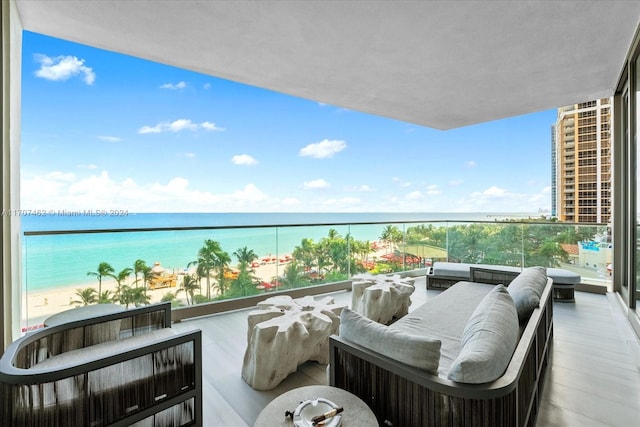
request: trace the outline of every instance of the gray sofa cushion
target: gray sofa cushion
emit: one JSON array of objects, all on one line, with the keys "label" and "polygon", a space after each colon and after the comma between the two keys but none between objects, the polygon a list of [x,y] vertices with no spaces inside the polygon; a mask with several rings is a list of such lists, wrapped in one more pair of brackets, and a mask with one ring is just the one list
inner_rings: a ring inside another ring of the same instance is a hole
[{"label": "gray sofa cushion", "polygon": [[495,285],[467,282],[458,282],[447,290],[439,293],[433,297],[429,297],[425,303],[389,326],[390,328],[414,335],[425,336],[441,341],[439,368],[438,373],[442,378],[446,378],[449,368],[460,352],[463,333],[466,324],[482,299],[493,289]]},{"label": "gray sofa cushion", "polygon": [[517,310],[519,321],[523,323],[527,322],[533,311],[539,304],[542,293],[547,282],[547,277],[546,268],[537,266],[539,267],[527,267],[509,284],[508,291],[513,299]]},{"label": "gray sofa cushion", "polygon": [[454,381],[464,383],[484,383],[493,381],[501,376],[508,366],[519,339],[519,329],[518,318],[514,302],[504,286],[496,285],[494,289],[485,296],[478,306],[465,326],[462,339],[462,347],[460,353],[449,370],[448,378]]},{"label": "gray sofa cushion", "polygon": [[441,341],[424,336],[415,335],[387,327],[369,319],[345,307],[341,313],[340,336],[356,344],[363,346],[390,358],[417,368],[425,370],[431,373],[437,373],[439,364]]},{"label": "gray sofa cushion", "polygon": [[581,283],[581,276],[575,272],[564,269],[558,268],[547,268],[546,271],[549,278],[553,279],[554,285],[575,285]]}]

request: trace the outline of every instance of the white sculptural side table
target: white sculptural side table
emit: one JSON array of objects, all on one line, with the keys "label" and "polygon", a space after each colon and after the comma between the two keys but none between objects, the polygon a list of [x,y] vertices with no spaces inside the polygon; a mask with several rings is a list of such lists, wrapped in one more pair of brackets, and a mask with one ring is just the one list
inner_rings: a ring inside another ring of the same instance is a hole
[{"label": "white sculptural side table", "polygon": [[353,276],[352,289],[352,310],[357,312],[370,319],[383,324],[388,324],[407,314],[411,301],[410,296],[415,290],[413,278],[402,278],[398,275],[382,275],[360,274]]},{"label": "white sculptural side table", "polygon": [[258,304],[258,309],[250,312],[248,316],[248,345],[243,359],[242,378],[255,390],[268,390],[274,388],[291,373],[296,371],[298,366],[306,361],[313,360],[323,364],[329,363],[329,336],[338,333],[340,321],[339,317],[344,305],[335,305],[333,297],[325,297],[317,301],[312,296],[296,299],[286,296],[274,296]]}]

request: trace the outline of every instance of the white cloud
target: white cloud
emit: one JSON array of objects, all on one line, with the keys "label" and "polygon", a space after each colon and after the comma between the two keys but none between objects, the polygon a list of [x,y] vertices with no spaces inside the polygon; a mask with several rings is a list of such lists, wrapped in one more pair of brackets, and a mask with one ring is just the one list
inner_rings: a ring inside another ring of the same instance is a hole
[{"label": "white cloud", "polygon": [[319,189],[325,189],[330,187],[329,183],[323,179],[315,179],[317,180],[307,181],[309,182],[304,182],[303,187],[305,189],[312,189],[310,190]]},{"label": "white cloud", "polygon": [[190,152],[183,153],[183,156],[189,158],[195,158],[196,156],[196,154],[191,152]]},{"label": "white cloud", "polygon": [[216,126],[216,124],[211,122],[206,121],[206,122],[201,123],[200,126],[204,129],[208,131],[224,131],[225,129],[221,127]]},{"label": "white cloud", "polygon": [[203,85],[203,89],[208,90],[212,87],[210,83],[206,83]]},{"label": "white cloud", "polygon": [[345,197],[337,199],[327,199],[321,203],[324,207],[329,208],[332,210],[336,209],[336,207],[343,209],[348,208],[354,206],[361,205],[361,199],[352,197]]},{"label": "white cloud", "polygon": [[303,204],[300,200],[296,198],[289,197],[287,198],[282,199],[281,204],[284,206],[290,207],[294,207],[303,206]]},{"label": "white cloud", "polygon": [[473,160],[469,160],[471,161],[467,161],[465,164],[467,168],[474,168],[476,166],[476,162]]},{"label": "white cloud", "polygon": [[172,132],[176,133],[184,130],[195,131],[202,129],[208,131],[223,131],[224,128],[217,127],[214,123],[206,121],[199,124],[195,123],[188,119],[178,119],[171,122],[165,122],[159,123],[154,126],[150,126],[146,125],[141,127],[138,131],[138,134],[146,134],[166,132]]},{"label": "white cloud", "polygon": [[232,157],[232,162],[237,165],[242,165],[249,166],[258,164],[257,160],[251,156],[246,154],[241,154],[243,155],[236,155]]},{"label": "white cloud", "polygon": [[122,138],[114,136],[98,136],[99,139],[104,141],[111,142],[117,142],[122,141]]},{"label": "white cloud", "polygon": [[551,186],[544,187],[539,193],[533,194],[529,196],[528,201],[532,206],[538,206],[539,209],[543,209],[547,208],[549,204],[551,191]]},{"label": "white cloud", "polygon": [[240,190],[233,192],[232,195],[233,198],[238,201],[249,202],[254,202],[266,200],[267,196],[253,184],[248,184]]},{"label": "white cloud", "polygon": [[472,212],[534,212],[541,208],[548,208],[549,200],[549,194],[543,189],[541,193],[524,193],[511,191],[507,189],[494,186],[492,186],[482,191],[476,191],[450,205],[455,206],[465,206],[465,211]]},{"label": "white cloud", "polygon": [[69,172],[53,171],[46,175],[45,176],[46,179],[57,181],[61,181],[70,182],[74,180],[75,178],[75,174]]},{"label": "white cloud", "polygon": [[449,185],[452,186],[459,186],[463,184],[464,180],[460,179],[457,179],[449,181]]},{"label": "white cloud", "polygon": [[181,81],[176,84],[168,83],[167,83],[160,86],[161,89],[178,90],[184,89],[187,85],[187,83],[183,81]]},{"label": "white cloud", "polygon": [[[24,209],[85,210],[110,209],[123,209],[132,212],[272,212],[275,205],[292,212],[470,212],[536,212],[540,209],[549,209],[550,187],[539,188],[520,192],[506,187],[488,186],[481,191],[460,193],[461,189],[448,187],[444,192],[435,184],[421,185],[417,191],[380,190],[359,194],[339,194],[344,187],[333,191],[329,182],[321,178],[306,182],[298,188],[291,187],[286,196],[268,193],[273,187],[268,182],[235,184],[230,182],[224,186],[224,190],[213,190],[214,186],[207,181],[195,186],[189,177],[165,175],[164,181],[139,181],[129,178],[114,179],[105,171],[96,171],[97,165],[81,165],[72,172],[54,171],[34,176],[25,171],[21,184],[21,205]],[[270,190],[262,191],[260,184]]]},{"label": "white cloud", "polygon": [[[55,172],[22,180],[22,194],[21,204],[24,209],[78,210],[122,209],[131,212],[165,212],[170,211],[187,212],[236,211],[266,211],[272,206],[281,204],[279,199],[269,197],[253,184],[248,184],[241,188],[219,194],[192,188],[189,181],[183,177],[173,177],[167,183],[154,182],[141,185],[130,178],[119,181],[112,178],[104,171],[98,174],[76,179],[72,174]],[[287,202],[291,207],[294,203],[292,199]]]},{"label": "white cloud", "polygon": [[93,164],[81,164],[77,166],[80,169],[93,170],[97,169],[97,165]]},{"label": "white cloud", "polygon": [[160,133],[162,130],[162,124],[159,124],[153,127],[144,125],[146,126],[141,127],[138,131],[139,134]]},{"label": "white cloud", "polygon": [[191,122],[191,120],[185,119],[179,119],[172,122],[167,125],[167,130],[174,132],[179,132],[183,130],[189,130],[194,131],[198,129],[198,125]]},{"label": "white cloud", "polygon": [[489,197],[499,198],[503,197],[508,196],[508,194],[507,190],[494,186],[493,186],[480,193],[482,196]]},{"label": "white cloud", "polygon": [[306,146],[301,149],[299,153],[300,156],[304,157],[306,156],[316,158],[331,158],[335,154],[345,149],[347,146],[346,142],[342,140],[331,140],[325,139],[322,141],[317,143],[313,143]]},{"label": "white cloud", "polygon": [[403,181],[403,180],[397,177],[392,177],[392,182],[402,187],[407,187],[411,186],[411,182],[407,181]]},{"label": "white cloud", "polygon": [[84,81],[88,86],[94,83],[96,76],[92,69],[85,65],[85,60],[72,56],[58,56],[53,58],[42,54],[35,54],[35,60],[40,64],[40,68],[35,72],[35,76],[53,81],[64,81],[75,76],[82,76]]},{"label": "white cloud", "polygon": [[374,191],[369,185],[365,184],[356,186],[350,187],[348,187],[347,190],[361,192],[370,192]]},{"label": "white cloud", "polygon": [[428,185],[426,189],[426,194],[429,196],[441,195],[441,192],[437,185],[433,184],[432,185]]}]

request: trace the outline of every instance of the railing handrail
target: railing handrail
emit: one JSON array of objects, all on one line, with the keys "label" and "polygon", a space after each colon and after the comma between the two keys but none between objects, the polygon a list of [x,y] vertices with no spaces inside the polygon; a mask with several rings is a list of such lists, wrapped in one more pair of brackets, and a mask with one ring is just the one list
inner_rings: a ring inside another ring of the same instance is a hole
[{"label": "railing handrail", "polygon": [[320,227],[325,226],[351,226],[370,225],[403,224],[445,223],[476,224],[534,225],[587,226],[606,226],[609,224],[603,223],[549,222],[514,220],[475,220],[471,219],[467,220],[448,220],[439,219],[435,220],[378,221],[350,222],[310,223],[247,225],[192,226],[178,226],[135,228],[84,229],[74,230],[41,230],[23,231],[24,236],[60,235],[73,234],[92,234],[115,233],[144,232],[188,231],[211,230],[238,229],[271,228]]}]

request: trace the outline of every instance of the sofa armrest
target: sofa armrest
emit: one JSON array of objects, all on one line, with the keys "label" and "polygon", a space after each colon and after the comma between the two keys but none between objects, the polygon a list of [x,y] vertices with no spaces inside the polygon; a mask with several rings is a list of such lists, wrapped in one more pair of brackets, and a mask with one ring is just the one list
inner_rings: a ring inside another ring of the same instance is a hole
[{"label": "sofa armrest", "polygon": [[9,346],[7,353],[11,353],[11,365],[20,368],[29,368],[49,358],[59,354],[106,342],[142,334],[171,326],[171,307],[170,302],[155,304],[114,313],[75,320],[70,322],[44,328],[20,338]]},{"label": "sofa armrest", "polygon": [[0,392],[4,397],[0,412],[0,419],[9,421],[9,425],[37,425],[45,420],[51,424],[64,419],[64,424],[70,426],[93,425],[128,425],[170,410],[178,419],[186,418],[179,425],[188,424],[195,421],[195,425],[202,425],[202,368],[201,361],[202,345],[200,330],[176,334],[169,328],[148,333],[78,349],[49,358],[31,368],[17,368],[10,363],[12,351],[11,346],[0,361]]}]

